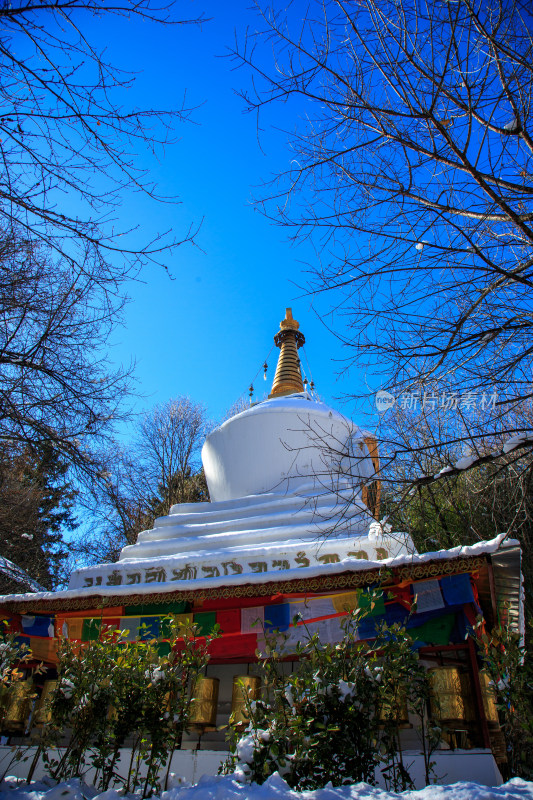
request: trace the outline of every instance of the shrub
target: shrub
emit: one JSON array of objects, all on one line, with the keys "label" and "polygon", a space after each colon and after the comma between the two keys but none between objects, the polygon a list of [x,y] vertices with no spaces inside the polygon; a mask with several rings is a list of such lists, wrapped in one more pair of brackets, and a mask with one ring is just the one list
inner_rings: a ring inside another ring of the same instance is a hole
[{"label": "shrub", "polygon": [[[159,772],[169,763],[188,723],[193,686],[208,662],[208,646],[213,636],[198,640],[195,629],[169,617],[164,620],[165,638],[151,638],[139,641],[127,641],[126,632],[114,631],[103,633],[100,640],[80,644],[62,639],[58,653],[59,661],[57,686],[50,698],[50,719],[43,730],[40,746],[49,774],[59,781],[82,775],[90,765],[96,769],[95,785],[103,791],[120,779],[116,771],[121,749],[128,738],[132,740],[132,751],[125,791],[142,789],[143,798],[160,789]],[[66,750],[53,754],[67,732]]]},{"label": "shrub", "polygon": [[[479,634],[484,664],[496,694],[498,713],[502,730],[505,738],[508,762],[506,767],[501,767],[505,777],[519,776],[529,780],[533,779],[533,667],[531,653],[531,648],[527,649],[519,636],[511,631],[507,626],[499,624],[488,633],[482,629]],[[477,627],[482,628],[480,619]]]},{"label": "shrub", "polygon": [[287,675],[283,667],[285,634],[266,636],[264,652],[259,664],[264,690],[261,700],[247,702],[250,723],[244,734],[233,733],[231,740],[231,754],[222,771],[233,772],[239,781],[260,783],[277,770],[293,789],[301,790],[321,788],[330,781],[334,786],[364,781],[375,785],[375,769],[381,767],[387,786],[396,790],[414,786],[403,762],[398,732],[399,711],[404,695],[419,719],[428,781],[431,770],[430,756],[439,739],[440,731],[427,726],[425,711],[429,690],[424,668],[420,665],[410,637],[401,625],[380,626],[372,643],[357,641],[357,631],[361,618],[372,611],[373,600],[365,612],[359,609],[349,614],[344,623],[344,638],[336,644],[321,643],[318,634],[308,633],[296,647],[297,669]]}]

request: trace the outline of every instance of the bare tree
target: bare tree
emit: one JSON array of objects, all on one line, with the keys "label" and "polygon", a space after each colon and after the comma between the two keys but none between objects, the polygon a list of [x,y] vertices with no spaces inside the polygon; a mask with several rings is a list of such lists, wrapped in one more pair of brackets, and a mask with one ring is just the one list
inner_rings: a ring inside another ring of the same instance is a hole
[{"label": "bare tree", "polygon": [[82,560],[100,563],[102,559],[117,560],[123,545],[135,543],[139,531],[152,527],[155,517],[168,514],[173,504],[208,500],[207,487],[200,460],[201,446],[211,426],[204,407],[185,397],[178,397],[155,407],[140,418],[133,433],[130,446],[121,447],[116,444],[109,450],[101,469],[101,480],[93,488],[93,496],[88,509],[92,515],[91,531],[73,548]]},{"label": "bare tree", "polygon": [[347,348],[346,367],[367,363],[393,393],[417,393],[421,399],[446,396],[495,397],[476,434],[481,442],[490,431],[531,433],[531,428],[516,429],[510,409],[531,395],[533,251],[533,133],[530,128],[533,103],[533,18],[529,4],[516,0],[359,0],[310,0],[302,21],[300,4],[257,3],[263,24],[235,56],[254,70],[254,89],[245,95],[249,108],[258,111],[268,104],[283,102],[302,115],[289,135],[294,154],[290,169],[263,195],[264,212],[290,229],[295,239],[311,238],[317,250],[306,290],[330,302],[331,326]]},{"label": "bare tree", "polygon": [[0,239],[0,439],[23,450],[26,445],[53,447],[65,462],[85,472],[94,472],[93,458],[90,454],[91,445],[108,435],[110,424],[121,416],[120,405],[129,388],[128,373],[121,369],[113,369],[108,365],[106,347],[109,333],[116,322],[123,301],[119,298],[114,303],[106,302],[89,271],[71,269],[73,265],[52,257],[42,245],[4,234]]},{"label": "bare tree", "polygon": [[[188,115],[185,108],[170,112],[154,109],[144,111],[121,106],[123,89],[132,87],[133,78],[117,66],[108,62],[86,33],[101,15],[141,18],[148,21],[179,24],[172,14],[173,4],[159,5],[151,0],[121,0],[117,3],[69,0],[50,3],[31,0],[3,4],[0,10],[0,227],[9,233],[13,226],[37,243],[44,242],[54,255],[88,271],[107,292],[115,293],[122,280],[148,261],[160,260],[165,249],[179,242],[154,235],[151,241],[141,242],[130,225],[120,227],[114,214],[125,191],[136,190],[157,198],[156,190],[138,161],[137,148],[152,150],[169,139],[175,119]],[[187,231],[181,239],[191,237]]]},{"label": "bare tree", "polygon": [[152,491],[160,495],[163,505],[160,513],[168,513],[172,504],[188,501],[191,488],[190,478],[201,471],[200,451],[209,429],[205,406],[193,402],[189,397],[178,397],[156,407],[145,415],[140,424],[135,446],[135,450]]},{"label": "bare tree", "polygon": [[[395,530],[408,531],[420,552],[453,547],[490,539],[502,533],[518,539],[522,547],[522,570],[525,577],[527,611],[533,611],[533,595],[529,589],[533,575],[533,451],[518,448],[505,451],[505,436],[491,436],[484,441],[471,436],[472,420],[439,408],[414,412],[396,408],[388,417],[387,430],[383,429],[382,454],[383,511]],[[531,402],[527,401],[517,410],[514,425],[518,428],[531,427],[533,423]]]},{"label": "bare tree", "polygon": [[[129,390],[128,370],[110,368],[106,354],[107,337],[120,320],[128,280],[137,276],[143,264],[164,261],[179,241],[168,235],[141,234],[128,224],[121,226],[117,217],[124,194],[129,191],[143,191],[149,198],[158,199],[157,191],[136,158],[144,150],[152,151],[171,138],[174,123],[188,114],[184,108],[168,112],[154,110],[142,111],[122,106],[123,89],[132,87],[133,79],[116,65],[107,62],[86,33],[103,14],[176,24],[172,5],[159,5],[151,0],[127,0],[117,3],[64,0],[52,3],[32,1],[4,3],[0,9],[0,439],[22,446],[46,444],[54,447],[70,465],[94,472],[90,448],[123,413],[122,401]],[[188,240],[193,234],[187,230],[180,239]]]}]

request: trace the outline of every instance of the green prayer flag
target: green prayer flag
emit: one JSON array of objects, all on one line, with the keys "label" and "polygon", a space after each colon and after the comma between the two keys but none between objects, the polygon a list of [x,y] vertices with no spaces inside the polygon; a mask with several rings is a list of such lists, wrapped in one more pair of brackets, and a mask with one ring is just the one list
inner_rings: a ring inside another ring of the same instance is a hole
[{"label": "green prayer flag", "polygon": [[193,622],[197,627],[198,635],[202,636],[206,636],[211,633],[216,623],[216,612],[201,612],[193,615]]},{"label": "green prayer flag", "polygon": [[101,618],[93,618],[91,619],[84,619],[82,629],[82,635],[81,637],[82,641],[91,641],[98,640],[100,636],[101,624]]},{"label": "green prayer flag", "polygon": [[174,602],[141,604],[125,606],[125,616],[146,616],[155,615],[178,614],[184,613],[190,610],[190,603],[186,601],[176,601]]},{"label": "green prayer flag", "polygon": [[171,650],[170,644],[167,642],[160,642],[158,645],[158,655],[159,657],[163,657],[169,654]]},{"label": "green prayer flag", "polygon": [[[360,593],[358,605],[360,609],[369,611],[372,616],[377,615],[385,615],[385,601],[383,592],[374,593],[365,590]],[[371,607],[372,602],[375,604]]]},{"label": "green prayer flag", "polygon": [[439,645],[449,645],[451,634],[455,621],[455,614],[447,614],[436,618],[425,623],[417,627],[408,629],[408,633],[413,639],[413,641],[421,641],[428,644]]}]

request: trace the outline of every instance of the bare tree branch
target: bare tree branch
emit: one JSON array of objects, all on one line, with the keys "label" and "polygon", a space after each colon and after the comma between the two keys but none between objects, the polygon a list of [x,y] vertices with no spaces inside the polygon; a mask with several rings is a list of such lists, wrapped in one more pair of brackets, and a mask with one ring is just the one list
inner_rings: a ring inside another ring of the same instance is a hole
[{"label": "bare tree branch", "polygon": [[[530,8],[519,0],[466,0],[457,4],[432,0],[362,0],[356,4],[335,0],[311,0],[302,21],[300,5],[258,1],[259,28],[233,55],[238,62],[252,70],[254,88],[243,94],[249,109],[259,113],[268,104],[285,102],[299,113],[288,133],[294,154],[289,170],[266,187],[259,205],[268,217],[289,228],[292,239],[312,239],[317,256],[306,288],[346,348],[344,370],[367,365],[384,376],[384,387],[395,393],[451,389],[457,393],[496,392],[502,401],[485,420],[484,435],[506,428],[505,417],[529,395],[532,366],[533,204],[533,137],[530,131],[533,102],[533,19]],[[320,305],[321,298],[329,302],[329,310]]]}]

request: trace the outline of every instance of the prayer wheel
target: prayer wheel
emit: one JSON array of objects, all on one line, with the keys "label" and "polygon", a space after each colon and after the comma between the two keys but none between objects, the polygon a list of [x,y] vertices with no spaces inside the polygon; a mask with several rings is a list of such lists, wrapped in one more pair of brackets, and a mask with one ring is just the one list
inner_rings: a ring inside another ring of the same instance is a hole
[{"label": "prayer wheel", "polygon": [[430,689],[430,702],[431,716],[440,722],[450,725],[457,724],[464,725],[466,718],[465,702],[463,694],[463,685],[461,679],[461,673],[458,667],[452,666],[444,666],[428,670]]},{"label": "prayer wheel", "polygon": [[51,710],[50,705],[52,697],[56,689],[58,681],[56,680],[48,680],[44,682],[42,691],[37,703],[34,718],[34,724],[40,727],[51,721]]},{"label": "prayer wheel", "polygon": [[400,691],[394,701],[390,702],[382,702],[379,715],[380,723],[393,722],[400,727],[410,727],[407,700],[407,696],[405,691]]},{"label": "prayer wheel", "polygon": [[219,687],[219,678],[203,677],[198,679],[195,686],[193,695],[194,699],[191,706],[190,721],[191,725],[196,728],[204,728],[216,726],[216,722]]},{"label": "prayer wheel", "polygon": [[260,692],[261,682],[259,677],[246,675],[240,676],[234,676],[233,683],[230,721],[230,725],[238,729],[246,727],[249,721],[248,706],[249,702],[258,699]]},{"label": "prayer wheel", "polygon": [[34,688],[32,680],[28,679],[29,680],[19,681],[11,685],[9,689],[9,696],[4,717],[2,726],[3,730],[9,733],[24,733],[26,729],[29,719],[32,705]]},{"label": "prayer wheel", "polygon": [[490,677],[486,671],[482,670],[479,673],[479,677],[484,710],[487,721],[491,727],[495,726],[499,727],[499,720],[496,693],[493,685],[492,687]]},{"label": "prayer wheel", "polygon": [[0,687],[0,723],[4,719],[7,707],[9,701],[10,691],[8,686],[2,685]]},{"label": "prayer wheel", "polygon": [[467,672],[461,672],[460,674],[461,692],[464,706],[466,722],[477,723],[479,718],[470,676]]}]

